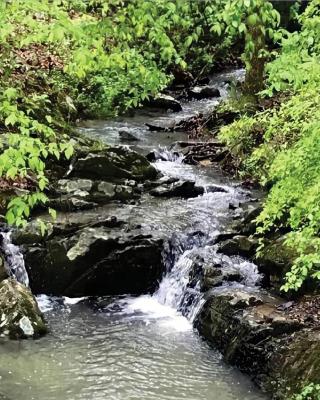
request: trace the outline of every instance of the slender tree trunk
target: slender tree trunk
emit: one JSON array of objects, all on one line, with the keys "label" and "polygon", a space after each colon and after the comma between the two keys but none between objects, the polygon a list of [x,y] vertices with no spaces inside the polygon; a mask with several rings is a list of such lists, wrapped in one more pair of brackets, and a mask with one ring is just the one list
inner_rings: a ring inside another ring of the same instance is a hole
[{"label": "slender tree trunk", "polygon": [[265,49],[265,38],[261,30],[261,26],[250,27],[249,34],[251,37],[254,44],[254,48],[253,53],[250,58],[246,60],[246,72],[245,81],[243,87],[245,93],[251,95],[255,95],[264,88],[264,71],[266,60],[265,56],[261,56],[261,52]]}]

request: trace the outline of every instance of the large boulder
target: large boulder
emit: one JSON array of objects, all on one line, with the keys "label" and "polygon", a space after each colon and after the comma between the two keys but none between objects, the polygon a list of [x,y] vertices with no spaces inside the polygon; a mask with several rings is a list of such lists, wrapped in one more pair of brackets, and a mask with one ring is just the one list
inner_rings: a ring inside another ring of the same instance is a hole
[{"label": "large boulder", "polygon": [[162,261],[163,239],[144,234],[139,228],[129,231],[99,225],[95,227],[88,226],[68,235],[54,236],[45,242],[33,245],[27,247],[25,255],[26,266],[29,274],[31,287],[34,293],[38,294],[43,293],[51,295],[66,295],[71,297],[101,295],[139,294],[153,291],[156,287],[164,272],[164,266]]},{"label": "large boulder", "polygon": [[127,148],[127,147],[118,146],[116,147],[109,147],[101,151],[91,152],[77,158],[73,164],[69,176],[87,179],[96,179],[105,180],[111,182],[120,182],[124,180],[131,179],[138,181],[142,181],[148,179],[154,179],[158,174],[156,170],[145,157]]},{"label": "large boulder", "polygon": [[320,374],[320,339],[318,327],[308,327],[292,315],[285,312],[286,304],[282,299],[250,289],[230,287],[211,291],[199,315],[196,323],[200,333],[222,352],[226,361],[236,366],[251,376],[256,383],[265,390],[273,394],[273,399],[288,399],[290,395],[298,390],[302,381],[318,381]]},{"label": "large boulder", "polygon": [[41,336],[47,332],[43,317],[39,309],[36,301],[30,290],[26,287],[13,279],[5,279],[0,284],[0,333],[8,336],[13,339],[28,338],[35,338]]}]

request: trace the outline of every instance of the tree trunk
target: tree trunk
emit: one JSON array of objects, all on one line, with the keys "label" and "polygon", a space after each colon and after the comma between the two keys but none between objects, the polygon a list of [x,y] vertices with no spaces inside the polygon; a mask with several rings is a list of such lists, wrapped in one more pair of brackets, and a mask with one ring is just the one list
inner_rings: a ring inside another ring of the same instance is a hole
[{"label": "tree trunk", "polygon": [[245,60],[246,64],[246,72],[245,81],[243,87],[244,93],[250,95],[255,95],[264,88],[264,71],[266,60],[265,56],[261,56],[261,52],[265,49],[265,38],[262,31],[260,25],[249,28],[248,36],[249,34],[254,45],[253,55],[251,53],[251,57]]}]

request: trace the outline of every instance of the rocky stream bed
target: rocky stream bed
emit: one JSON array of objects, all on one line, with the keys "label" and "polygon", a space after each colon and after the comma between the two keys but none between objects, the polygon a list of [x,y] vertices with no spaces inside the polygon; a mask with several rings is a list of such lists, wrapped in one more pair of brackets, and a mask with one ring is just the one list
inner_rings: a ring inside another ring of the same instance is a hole
[{"label": "rocky stream bed", "polygon": [[[240,75],[238,71],[216,76],[202,95],[211,99],[199,100],[201,89],[196,89],[175,113],[150,107],[111,121],[87,121],[81,125],[78,150],[70,165],[57,166],[57,178],[50,194],[50,205],[59,211],[57,220],[50,224],[45,236],[40,235],[33,220],[24,231],[2,231],[2,256],[0,298],[2,343],[0,349],[2,360],[0,398],[13,400],[28,399],[42,400],[73,399],[182,399],[261,400],[272,396],[276,399],[285,399],[296,389],[298,378],[316,380],[320,373],[319,359],[318,302],[295,303],[279,297],[280,272],[290,264],[290,255],[282,244],[281,237],[272,241],[260,259],[253,260],[257,243],[251,236],[255,218],[261,206],[261,193],[246,189],[222,173],[219,164],[227,152],[219,143],[190,140],[186,131],[170,129],[182,121],[212,108],[226,93],[227,82]],[[49,334],[35,341],[9,341],[5,338],[40,337],[48,328]],[[307,320],[301,310],[308,306],[313,312],[313,321]],[[250,377],[267,395],[252,385],[247,377],[229,365],[235,366]],[[88,137],[98,139],[109,146],[97,148]],[[39,216],[46,218],[40,209]]]}]

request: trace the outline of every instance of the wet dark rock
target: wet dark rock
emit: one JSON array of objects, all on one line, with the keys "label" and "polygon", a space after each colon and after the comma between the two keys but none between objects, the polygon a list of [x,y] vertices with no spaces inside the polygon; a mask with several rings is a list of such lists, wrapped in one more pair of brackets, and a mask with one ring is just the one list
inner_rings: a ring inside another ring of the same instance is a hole
[{"label": "wet dark rock", "polygon": [[150,131],[157,132],[170,132],[174,129],[170,126],[162,126],[148,123],[144,124],[147,126]]},{"label": "wet dark rock", "polygon": [[117,182],[124,179],[132,179],[138,181],[142,181],[146,179],[154,179],[157,175],[157,171],[148,161],[145,157],[125,147],[118,146],[120,147],[110,147],[106,150],[88,153],[83,157],[78,159],[73,163],[73,167],[70,173],[70,177],[74,177],[86,179],[98,179],[113,182]]},{"label": "wet dark rock", "polygon": [[190,268],[189,277],[189,287],[193,288],[197,285],[203,274],[203,269],[204,259],[200,256],[196,256],[193,261],[193,264],[191,270]]},{"label": "wet dark rock", "polygon": [[263,208],[260,202],[253,203],[249,204],[248,204],[244,211],[244,215],[242,223],[243,227],[242,231],[246,234],[251,234],[255,233],[257,226],[255,220],[260,214],[262,212]]},{"label": "wet dark rock", "polygon": [[[160,160],[161,161],[172,161],[170,160],[168,160],[168,155],[162,151],[154,150],[146,155],[146,159],[147,157],[148,161],[153,162]],[[177,152],[173,152],[170,154],[171,158],[177,158],[179,157],[179,153]]]},{"label": "wet dark rock", "polygon": [[92,202],[86,201],[77,197],[69,196],[61,196],[61,197],[54,199],[50,199],[47,204],[50,207],[58,211],[74,211],[89,210],[94,208],[99,204]]},{"label": "wet dark rock", "polygon": [[211,266],[207,266],[203,269],[203,273],[202,277],[200,281],[200,288],[202,292],[206,292],[214,288],[221,286],[227,282],[240,282],[244,279],[239,272],[230,270],[226,270],[220,265],[218,264],[213,267]]},{"label": "wet dark rock", "polygon": [[206,76],[202,77],[201,77],[197,79],[197,84],[200,85],[208,85],[210,82],[210,78]]},{"label": "wet dark rock", "polygon": [[101,204],[107,203],[114,200],[128,201],[139,197],[140,191],[137,187],[137,181],[122,181],[126,184],[117,184],[105,181],[82,179],[63,179],[58,181],[54,196],[52,196],[49,201],[49,206],[60,211],[72,211],[89,210],[94,208]]},{"label": "wet dark rock", "polygon": [[197,86],[188,90],[188,96],[190,99],[194,99],[198,100],[210,98],[219,97],[221,96],[220,93],[219,89],[213,87],[207,86]]},{"label": "wet dark rock", "polygon": [[231,282],[240,283],[244,281],[245,277],[239,268],[238,264],[231,261],[232,260],[227,261],[224,256],[217,254],[213,247],[207,246],[205,251],[194,252],[192,256],[192,264],[189,275],[189,286],[193,288],[200,283],[200,292],[207,292],[213,289]]},{"label": "wet dark rock", "polygon": [[192,74],[188,71],[186,71],[178,67],[176,68],[174,68],[172,72],[173,73],[174,79],[172,83],[172,86],[176,88],[177,86],[181,86],[183,88],[190,85],[194,80],[194,78]]},{"label": "wet dark rock", "polygon": [[220,233],[215,237],[214,244],[215,244],[231,239],[239,233],[237,230],[233,229],[227,229],[229,230]]},{"label": "wet dark rock", "polygon": [[203,128],[205,124],[205,120],[203,114],[199,113],[199,114],[189,117],[183,119],[170,125],[164,126],[147,123],[145,124],[150,131],[159,132],[188,132],[191,134],[199,133]]},{"label": "wet dark rock", "polygon": [[34,245],[39,246],[56,237],[62,236],[65,237],[69,236],[86,227],[97,228],[103,227],[108,228],[122,228],[125,222],[114,216],[107,216],[101,213],[98,207],[96,210],[87,212],[59,212],[57,220],[53,224],[47,220],[44,215],[40,217],[46,222],[46,233],[42,235],[37,221],[30,221],[25,227],[13,230],[12,233],[12,241],[15,245],[22,246],[28,249]]},{"label": "wet dark rock", "polygon": [[206,192],[209,193],[228,193],[228,190],[225,188],[220,186],[214,185],[209,185],[211,186],[206,186]]},{"label": "wet dark rock", "polygon": [[122,141],[126,141],[133,142],[141,140],[137,138],[134,134],[129,131],[131,130],[125,130],[123,129],[119,131],[119,136]]},{"label": "wet dark rock", "polygon": [[183,182],[179,181],[171,184],[166,184],[158,187],[150,191],[150,194],[156,197],[174,197],[191,198],[196,197],[204,193],[204,188],[195,185],[195,182],[191,181],[187,181]]},{"label": "wet dark rock", "polygon": [[224,241],[219,244],[219,252],[228,255],[241,255],[247,257],[255,255],[255,251],[258,246],[258,240],[254,238],[249,237],[242,235],[238,235]]},{"label": "wet dark rock", "polygon": [[151,291],[155,288],[164,271],[161,253],[163,248],[161,239],[146,235],[140,230],[111,229],[105,226],[93,227],[88,226],[68,235],[54,236],[45,242],[25,247],[25,259],[32,289],[35,294],[43,293],[53,295],[66,295],[71,297],[97,295],[126,294],[139,294]]},{"label": "wet dark rock", "polygon": [[179,182],[179,178],[170,177],[166,176],[163,176],[163,177],[155,181],[146,181],[144,184],[144,188],[147,189],[153,189],[160,186],[165,185],[169,185],[174,183]]},{"label": "wet dark rock", "polygon": [[208,129],[217,129],[217,127],[225,126],[226,125],[230,124],[240,117],[240,112],[229,110],[225,110],[217,108],[218,109],[215,109],[207,120],[207,124],[206,125]]},{"label": "wet dark rock", "polygon": [[235,209],[239,208],[240,205],[239,202],[232,202],[230,203],[229,204],[229,209],[232,210],[237,210]]},{"label": "wet dark rock", "polygon": [[93,191],[90,194],[90,199],[100,204],[106,203],[112,200],[119,200],[125,202],[138,198],[140,195],[141,190],[134,185],[128,185],[130,184],[122,185],[116,185],[109,182],[101,181],[97,181]]},{"label": "wet dark rock", "polygon": [[221,162],[229,151],[220,143],[216,142],[177,142],[175,148],[184,155],[183,163],[194,165],[200,164],[205,165],[209,165],[216,162]]},{"label": "wet dark rock", "polygon": [[5,258],[0,254],[0,282],[1,282],[5,279],[9,277],[8,270],[8,268],[6,264]]},{"label": "wet dark rock", "polygon": [[13,339],[36,338],[46,333],[47,331],[42,314],[39,309],[36,300],[29,289],[15,280],[13,279],[5,279],[0,284],[0,333],[3,335],[7,335]]},{"label": "wet dark rock", "polygon": [[178,100],[177,100],[171,96],[163,94],[160,94],[146,104],[150,107],[168,110],[172,110],[173,112],[177,112],[182,111],[182,107]]},{"label": "wet dark rock", "polygon": [[208,267],[204,267],[202,271],[202,275],[200,281],[200,288],[202,292],[205,292],[217,286],[221,286],[224,281],[222,270],[219,266],[217,268],[213,268],[210,266]]},{"label": "wet dark rock", "polygon": [[280,339],[276,346],[278,351],[273,355],[270,361],[275,365],[274,371],[270,373],[270,379],[262,386],[269,391],[275,393],[274,398],[279,399],[288,399],[294,393],[300,392],[305,382],[319,382],[320,370],[320,333],[318,329],[305,329],[299,332],[296,332],[289,336],[285,335]]},{"label": "wet dark rock", "polygon": [[199,316],[196,324],[201,334],[213,344],[225,357],[226,361],[236,366],[253,378],[256,383],[264,389],[273,394],[275,399],[288,399],[304,380],[313,379],[318,379],[320,368],[319,358],[320,352],[320,335],[318,331],[306,329],[304,325],[279,310],[282,300],[262,293],[253,292],[248,289],[240,289],[232,288],[216,289],[210,294]]},{"label": "wet dark rock", "polygon": [[94,184],[92,180],[86,179],[62,179],[58,181],[58,191],[63,194],[74,194],[72,195],[80,194],[78,195],[86,194],[92,190],[93,184]]},{"label": "wet dark rock", "polygon": [[47,229],[44,235],[42,235],[37,222],[33,220],[29,222],[26,226],[21,228],[12,230],[12,234],[11,239],[14,244],[20,246],[26,244],[26,245],[41,242],[47,239],[51,235],[52,231],[52,224],[47,223]]}]

